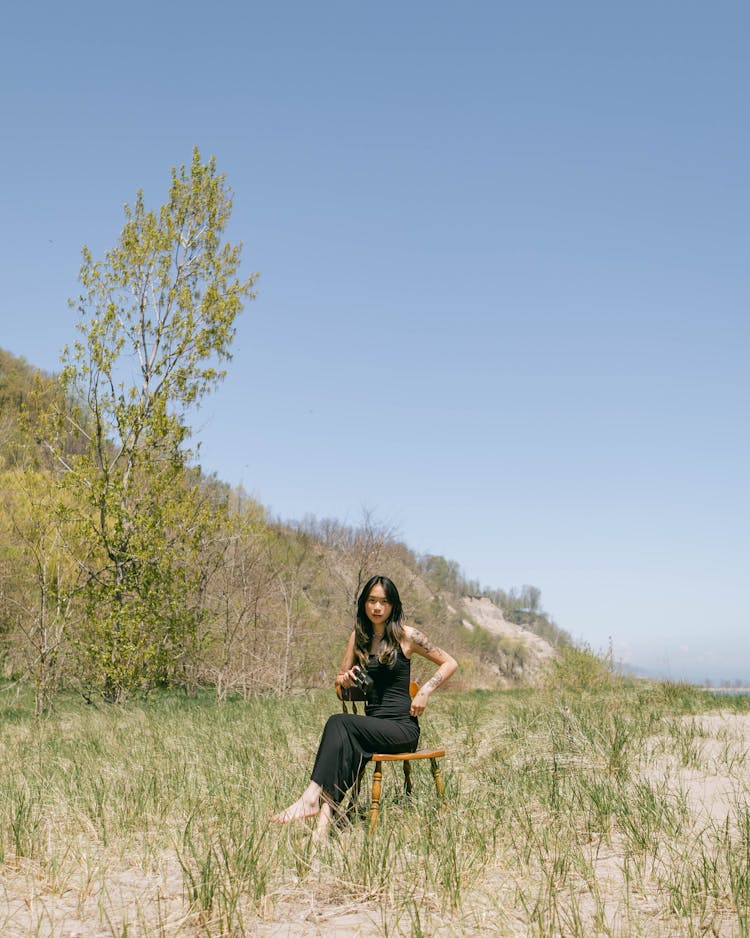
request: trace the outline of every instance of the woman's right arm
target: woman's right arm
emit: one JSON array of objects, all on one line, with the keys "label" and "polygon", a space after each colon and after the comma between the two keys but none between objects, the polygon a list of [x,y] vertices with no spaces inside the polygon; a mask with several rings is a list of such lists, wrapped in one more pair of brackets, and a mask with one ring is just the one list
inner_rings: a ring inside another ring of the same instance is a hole
[{"label": "woman's right arm", "polygon": [[335,686],[350,687],[353,682],[354,675],[352,670],[355,664],[355,634],[353,630],[348,641],[344,655],[335,680]]}]

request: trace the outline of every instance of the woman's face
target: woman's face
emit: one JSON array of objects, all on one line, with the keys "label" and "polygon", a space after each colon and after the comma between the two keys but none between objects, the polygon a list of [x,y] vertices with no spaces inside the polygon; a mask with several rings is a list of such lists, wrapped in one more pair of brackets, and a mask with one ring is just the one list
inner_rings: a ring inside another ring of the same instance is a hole
[{"label": "woman's face", "polygon": [[365,609],[368,618],[374,627],[379,626],[384,626],[391,614],[392,610],[392,605],[387,599],[383,584],[377,583],[370,591],[366,600]]}]

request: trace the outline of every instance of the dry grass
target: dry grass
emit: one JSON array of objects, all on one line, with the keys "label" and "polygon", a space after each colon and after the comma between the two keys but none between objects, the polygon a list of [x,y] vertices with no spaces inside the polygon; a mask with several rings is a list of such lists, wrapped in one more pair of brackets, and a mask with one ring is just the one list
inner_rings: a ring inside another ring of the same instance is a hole
[{"label": "dry grass", "polygon": [[0,932],[1,936],[161,936],[256,936],[300,938],[350,936],[610,935],[615,936],[750,935],[749,698],[721,699],[676,686],[638,686],[616,682],[583,692],[563,683],[544,691],[448,694],[433,698],[424,736],[445,742],[448,811],[439,814],[428,769],[416,768],[414,797],[408,803],[399,796],[399,767],[387,767],[382,824],[371,838],[363,821],[334,834],[327,848],[314,852],[306,825],[276,828],[267,819],[305,784],[322,723],[335,706],[330,695],[251,703],[167,698],[124,709],[95,709],[70,702],[46,723],[36,724],[26,701],[4,698],[0,756],[6,769],[0,781]]}]

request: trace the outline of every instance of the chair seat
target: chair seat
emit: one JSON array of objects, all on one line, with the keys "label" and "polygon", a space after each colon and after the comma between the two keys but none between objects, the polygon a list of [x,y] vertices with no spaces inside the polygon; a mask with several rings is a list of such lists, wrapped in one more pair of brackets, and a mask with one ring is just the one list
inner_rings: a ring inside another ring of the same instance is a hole
[{"label": "chair seat", "polygon": [[375,762],[394,761],[408,761],[426,759],[441,758],[445,756],[445,751],[442,747],[437,749],[423,750],[418,750],[413,752],[395,753],[376,753],[371,756],[371,761]]}]

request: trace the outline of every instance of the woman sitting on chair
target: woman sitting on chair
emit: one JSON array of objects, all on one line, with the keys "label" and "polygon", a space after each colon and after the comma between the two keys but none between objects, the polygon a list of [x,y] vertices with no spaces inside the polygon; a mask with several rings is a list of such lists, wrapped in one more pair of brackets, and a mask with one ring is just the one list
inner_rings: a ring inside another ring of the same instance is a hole
[{"label": "woman sitting on chair", "polygon": [[[343,689],[361,683],[363,672],[373,681],[366,698],[364,717],[341,712],[329,718],[323,731],[309,784],[298,800],[271,819],[282,824],[318,815],[316,835],[321,840],[328,831],[334,810],[357,780],[362,767],[374,753],[412,752],[416,750],[420,732],[417,718],[423,713],[431,693],[454,673],[458,664],[449,654],[432,644],[422,632],[402,623],[402,604],[395,584],[385,576],[374,576],[366,583],[358,600],[356,626],[349,639],[335,683]],[[438,665],[437,671],[419,690],[414,698],[410,698],[410,659],[415,653]]]}]

